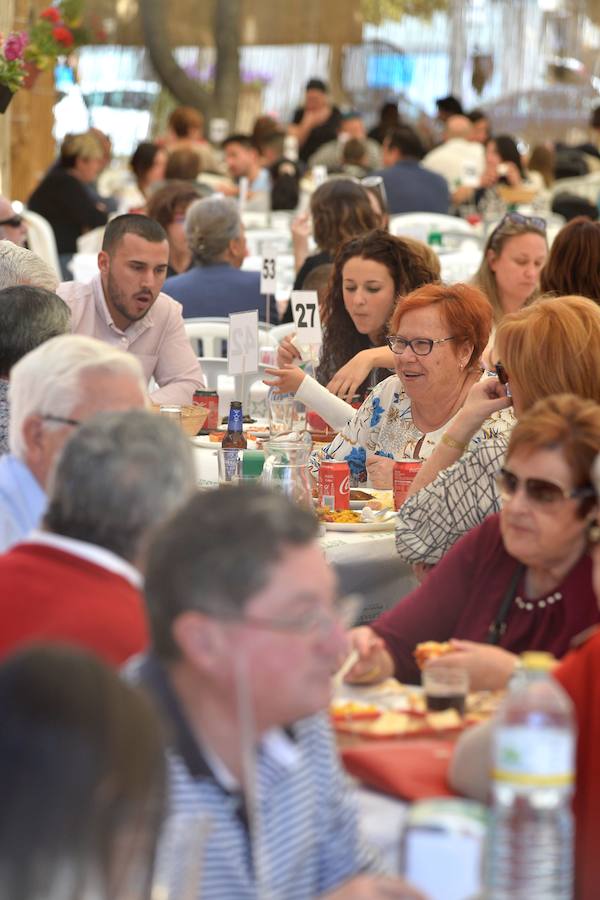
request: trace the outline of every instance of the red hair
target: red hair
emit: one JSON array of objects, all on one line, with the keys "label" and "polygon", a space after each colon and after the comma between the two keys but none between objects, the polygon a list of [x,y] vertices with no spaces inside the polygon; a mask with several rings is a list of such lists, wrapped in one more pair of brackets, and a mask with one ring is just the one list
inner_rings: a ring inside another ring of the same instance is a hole
[{"label": "red hair", "polygon": [[457,343],[467,343],[474,347],[468,365],[476,365],[488,342],[492,324],[492,309],[485,295],[477,288],[470,285],[460,283],[453,285],[431,284],[425,285],[404,296],[397,305],[391,320],[391,333],[397,333],[403,316],[408,312],[423,309],[430,306],[438,306],[442,317],[448,327],[448,333],[456,339]]}]

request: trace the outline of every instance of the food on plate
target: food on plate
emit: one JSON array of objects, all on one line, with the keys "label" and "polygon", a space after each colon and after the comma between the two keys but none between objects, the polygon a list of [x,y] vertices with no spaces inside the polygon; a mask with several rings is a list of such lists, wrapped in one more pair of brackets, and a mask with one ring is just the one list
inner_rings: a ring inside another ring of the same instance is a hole
[{"label": "food on plate", "polygon": [[373,495],[365,491],[360,490],[356,489],[350,489],[350,501],[357,502],[368,501],[372,499]]},{"label": "food on plate", "polygon": [[341,717],[335,716],[333,722],[336,729],[342,732],[348,732],[366,737],[380,738],[414,736],[426,733],[451,731],[456,729],[463,728],[465,724],[456,710],[452,709],[441,712],[424,714],[409,711],[405,712],[395,711],[384,711],[379,715],[371,719],[354,717],[345,720]]},{"label": "food on plate", "polygon": [[337,510],[333,511],[326,507],[316,507],[316,512],[320,521],[325,522],[345,523],[350,524],[356,524],[362,521],[360,513],[352,510]]},{"label": "food on plate", "polygon": [[462,717],[456,709],[452,708],[441,711],[427,713],[426,718],[427,725],[434,730],[447,730],[462,727],[463,722]]},{"label": "food on plate", "polygon": [[442,656],[453,651],[453,648],[450,642],[444,642],[428,641],[420,643],[415,647],[414,656],[418,666],[422,669],[427,662]]},{"label": "food on plate", "polygon": [[217,443],[221,443],[225,434],[225,432],[211,432],[209,435],[209,441]]},{"label": "food on plate", "polygon": [[336,720],[357,720],[377,718],[381,713],[377,706],[371,704],[358,701],[333,701],[330,707],[330,714]]}]

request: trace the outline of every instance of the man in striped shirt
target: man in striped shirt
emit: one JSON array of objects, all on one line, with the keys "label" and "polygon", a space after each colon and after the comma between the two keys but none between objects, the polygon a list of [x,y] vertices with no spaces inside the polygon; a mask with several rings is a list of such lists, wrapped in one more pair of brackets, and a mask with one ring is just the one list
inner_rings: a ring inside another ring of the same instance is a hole
[{"label": "man in striped shirt", "polygon": [[331,676],[346,648],[341,605],[335,600],[335,579],[316,541],[318,526],[313,514],[295,506],[282,494],[253,485],[198,494],[159,532],[148,554],[146,589],[154,651],[136,666],[133,676],[150,690],[167,725],[172,812],[204,817],[208,831],[204,846],[197,895],[212,900],[305,900],[323,896],[342,900],[417,896],[396,879],[373,875],[375,859],[360,838],[356,814],[323,710],[328,704]]}]

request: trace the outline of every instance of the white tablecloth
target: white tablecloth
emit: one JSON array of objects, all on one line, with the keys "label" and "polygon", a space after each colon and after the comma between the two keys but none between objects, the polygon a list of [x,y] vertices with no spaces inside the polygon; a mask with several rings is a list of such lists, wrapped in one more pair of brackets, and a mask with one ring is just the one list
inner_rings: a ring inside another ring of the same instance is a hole
[{"label": "white tablecloth", "polygon": [[[394,531],[355,533],[329,531],[319,540],[328,560],[332,562],[381,559],[395,557]],[[218,486],[218,473],[217,450],[215,444],[215,449],[194,446],[194,460],[196,469],[197,483],[201,488],[213,488]]]}]

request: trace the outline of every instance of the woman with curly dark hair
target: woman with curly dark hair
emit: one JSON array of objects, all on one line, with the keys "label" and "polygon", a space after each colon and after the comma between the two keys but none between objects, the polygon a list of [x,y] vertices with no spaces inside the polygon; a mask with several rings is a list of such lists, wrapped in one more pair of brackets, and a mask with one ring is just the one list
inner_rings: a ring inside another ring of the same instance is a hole
[{"label": "woman with curly dark hair", "polygon": [[292,226],[296,262],[298,270],[293,290],[300,290],[308,273],[316,266],[332,262],[339,245],[350,238],[363,234],[381,226],[380,217],[369,197],[367,190],[355,181],[345,178],[334,178],[319,186],[312,195],[310,203],[310,217],[312,221],[312,234],[317,247],[317,253],[307,256],[307,244],[310,231],[309,216],[299,216]]},{"label": "woman with curly dark hair", "polygon": [[362,236],[351,239],[342,244],[335,257],[333,270],[322,308],[323,338],[320,361],[315,379],[309,376],[296,364],[301,358],[301,352],[290,337],[283,340],[278,351],[279,368],[270,370],[267,382],[279,391],[293,392],[308,408],[317,412],[335,428],[343,427],[355,411],[348,404],[334,396],[351,398],[355,393],[364,394],[367,389],[387,377],[394,364],[394,354],[384,344],[389,320],[399,299],[417,287],[437,281],[440,268],[431,259],[425,246],[419,249],[418,242],[393,236],[382,230],[374,230]]},{"label": "woman with curly dark hair", "polygon": [[580,216],[573,219],[560,230],[553,243],[545,264],[540,274],[540,287],[542,292],[559,296],[570,295],[581,295],[600,304],[600,223]]}]

